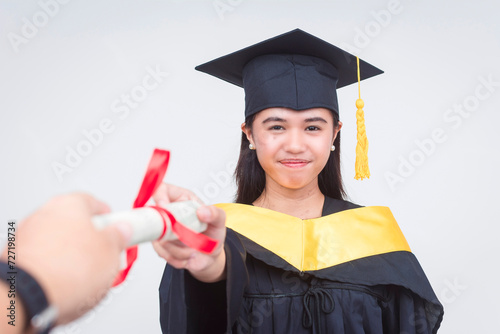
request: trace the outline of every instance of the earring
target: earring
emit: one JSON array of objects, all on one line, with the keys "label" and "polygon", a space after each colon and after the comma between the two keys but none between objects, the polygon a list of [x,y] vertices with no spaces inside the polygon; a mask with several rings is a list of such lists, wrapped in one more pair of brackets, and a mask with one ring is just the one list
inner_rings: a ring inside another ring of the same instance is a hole
[{"label": "earring", "polygon": [[254,145],[250,143],[249,145],[249,149],[251,150],[255,150],[255,149]]},{"label": "earring", "polygon": [[335,151],[335,145],[333,145],[332,144],[331,149],[332,152]]}]

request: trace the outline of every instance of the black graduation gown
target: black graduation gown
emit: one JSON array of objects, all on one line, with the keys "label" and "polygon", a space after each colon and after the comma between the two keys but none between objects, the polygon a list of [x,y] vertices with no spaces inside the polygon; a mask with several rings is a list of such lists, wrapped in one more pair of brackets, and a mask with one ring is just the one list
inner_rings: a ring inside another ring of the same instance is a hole
[{"label": "black graduation gown", "polygon": [[[167,264],[160,285],[160,320],[163,333],[279,333],[398,333],[403,334],[436,333],[442,320],[443,310],[415,256],[406,250],[365,257],[320,270],[302,272],[275,254],[244,236],[228,228],[225,244],[227,263],[227,280],[215,283],[202,283],[193,278],[188,271],[175,269]],[[323,209],[323,216],[360,207],[350,202],[326,198]]]}]

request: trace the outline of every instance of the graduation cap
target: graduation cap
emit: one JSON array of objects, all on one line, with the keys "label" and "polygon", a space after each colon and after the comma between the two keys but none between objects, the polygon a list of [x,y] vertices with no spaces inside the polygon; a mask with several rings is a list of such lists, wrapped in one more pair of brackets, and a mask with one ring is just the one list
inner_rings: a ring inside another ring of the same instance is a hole
[{"label": "graduation cap", "polygon": [[[274,107],[283,107],[295,110],[302,110],[321,107],[339,113],[336,89],[358,82],[358,90],[360,81],[382,73],[383,71],[351,54],[327,42],[299,29],[295,29],[198,66],[195,69],[201,71],[243,88],[245,92],[245,117],[250,116],[264,109]],[[358,143],[356,149],[356,179],[362,179],[369,176],[367,153],[368,147],[364,123],[363,102],[360,97],[356,102],[357,112]]]}]

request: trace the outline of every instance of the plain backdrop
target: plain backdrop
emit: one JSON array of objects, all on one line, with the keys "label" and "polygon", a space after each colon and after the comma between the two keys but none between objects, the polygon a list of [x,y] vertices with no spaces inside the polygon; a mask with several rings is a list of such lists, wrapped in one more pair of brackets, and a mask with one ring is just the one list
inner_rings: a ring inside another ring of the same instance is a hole
[{"label": "plain backdrop", "polygon": [[[194,70],[194,66],[297,27],[339,46],[384,70],[386,74],[361,82],[370,152],[371,179],[354,181],[356,84],[339,90],[342,137],[343,175],[350,200],[363,205],[389,205],[446,310],[440,333],[494,333],[500,312],[498,287],[499,221],[497,211],[500,160],[499,156],[500,50],[499,5],[497,1],[421,1],[409,0],[317,1],[223,0],[217,1],[129,0],[89,1],[47,0],[33,1],[1,0],[0,11],[0,236],[4,242],[8,219],[20,220],[54,195],[78,190],[89,192],[109,203],[114,210],[127,210],[133,203],[153,148],[171,149],[171,162],[164,181],[192,189],[208,203],[232,202],[235,189],[232,174],[239,150],[240,125],[243,121],[244,95],[242,89]],[[158,287],[165,264],[148,243],[140,246],[139,258],[125,284],[111,291],[99,306],[74,323],[59,328],[55,333],[159,333]],[[47,243],[51,243],[51,233],[47,231]]]}]

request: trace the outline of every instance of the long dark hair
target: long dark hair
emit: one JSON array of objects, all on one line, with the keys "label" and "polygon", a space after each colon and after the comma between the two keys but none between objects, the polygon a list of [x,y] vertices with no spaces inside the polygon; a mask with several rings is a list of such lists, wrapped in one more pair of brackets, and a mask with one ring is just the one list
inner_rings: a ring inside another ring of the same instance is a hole
[{"label": "long dark hair", "polygon": [[[240,152],[238,161],[234,175],[235,175],[237,187],[236,203],[251,204],[261,195],[265,188],[265,173],[259,162],[255,151],[249,149],[249,142],[245,134],[246,133],[242,133]],[[328,160],[324,168],[318,176],[319,190],[326,196],[337,199],[343,199],[346,195],[344,190],[341,176],[340,161],[340,130],[334,142],[336,150],[331,152]],[[245,122],[247,128],[251,129],[255,118],[256,113],[246,118]],[[338,127],[338,114],[332,111],[334,127]]]}]

